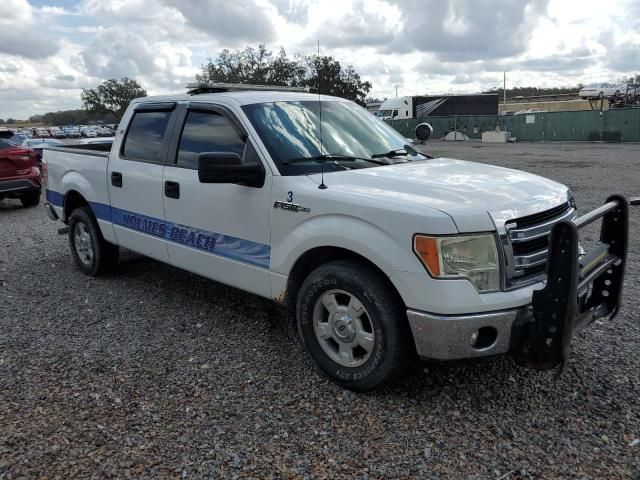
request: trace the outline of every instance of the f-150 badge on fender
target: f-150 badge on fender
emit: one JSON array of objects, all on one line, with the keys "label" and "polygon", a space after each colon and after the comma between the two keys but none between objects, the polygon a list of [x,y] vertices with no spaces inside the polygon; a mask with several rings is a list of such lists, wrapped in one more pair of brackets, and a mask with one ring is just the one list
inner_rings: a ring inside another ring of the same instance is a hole
[{"label": "f-150 badge on fender", "polygon": [[306,207],[300,206],[302,205],[287,202],[277,201],[274,204],[273,208],[278,208],[289,211],[294,212],[310,212],[310,209]]}]

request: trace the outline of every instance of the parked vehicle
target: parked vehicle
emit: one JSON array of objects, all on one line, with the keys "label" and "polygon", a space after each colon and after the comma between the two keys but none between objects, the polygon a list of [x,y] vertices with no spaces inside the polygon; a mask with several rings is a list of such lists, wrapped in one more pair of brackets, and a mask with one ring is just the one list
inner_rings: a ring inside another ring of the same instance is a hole
[{"label": "parked vehicle", "polygon": [[7,198],[19,199],[24,207],[32,207],[39,203],[41,191],[41,185],[40,172],[34,152],[24,148],[7,139],[0,138],[0,200]]},{"label": "parked vehicle", "polygon": [[453,95],[407,96],[384,100],[375,115],[382,120],[403,120],[417,118],[424,118],[429,116],[466,115],[498,115],[498,93],[489,94]]},{"label": "parked vehicle", "polygon": [[67,137],[63,130],[59,127],[55,127],[50,130],[51,137],[56,138],[56,139],[65,138]]},{"label": "parked vehicle", "polygon": [[82,127],[81,126],[80,131],[82,137],[90,138],[94,138],[98,136],[98,135],[94,127]]},{"label": "parked vehicle", "polygon": [[18,145],[31,138],[30,136],[22,133],[15,133],[9,138],[13,143],[18,144]]},{"label": "parked vehicle", "polygon": [[48,129],[44,128],[37,128],[36,130],[35,137],[44,138],[49,138],[52,136],[51,135]]},{"label": "parked vehicle", "polygon": [[64,127],[64,131],[65,135],[69,138],[80,138],[81,134],[80,135],[80,131],[78,128],[74,126],[66,126],[68,127]]},{"label": "parked vehicle", "polygon": [[[441,360],[468,359],[509,353],[523,366],[547,370],[567,361],[568,344],[575,332],[598,319],[614,317],[618,310],[626,258],[627,200],[612,195],[604,206],[579,218],[572,193],[566,186],[528,173],[477,163],[422,155],[391,127],[348,100],[326,96],[222,85],[193,89],[192,94],[135,99],[125,114],[110,152],[65,148],[46,149],[43,166],[47,180],[47,215],[67,223],[71,252],[79,271],[94,277],[117,266],[119,246],[292,307],[304,347],[319,369],[343,387],[361,391],[382,385],[420,357]],[[602,244],[579,260],[578,229],[603,216]]]},{"label": "parked vehicle", "polygon": [[33,151],[36,158],[39,164],[42,159],[42,152],[44,148],[51,147],[57,147],[65,145],[58,140],[50,139],[28,139],[21,144],[23,148],[29,149]]},{"label": "parked vehicle", "polygon": [[95,128],[96,133],[98,137],[108,137],[113,136],[113,131],[108,128],[109,127],[103,126],[99,126]]},{"label": "parked vehicle", "polygon": [[613,84],[609,83],[593,83],[582,88],[579,92],[579,96],[585,98],[600,98],[617,97],[625,93],[627,89],[626,85]]}]

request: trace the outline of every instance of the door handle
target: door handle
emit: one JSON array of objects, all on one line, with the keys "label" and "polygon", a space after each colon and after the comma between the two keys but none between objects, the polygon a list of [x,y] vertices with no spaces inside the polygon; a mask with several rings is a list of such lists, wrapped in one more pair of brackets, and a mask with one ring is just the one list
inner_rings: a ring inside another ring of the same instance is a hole
[{"label": "door handle", "polygon": [[122,173],[113,171],[111,174],[111,184],[116,187],[120,187],[121,188],[123,184],[122,177]]},{"label": "door handle", "polygon": [[165,181],[164,186],[165,197],[166,196],[172,198],[179,199],[180,197],[180,186],[178,182],[170,181]]}]

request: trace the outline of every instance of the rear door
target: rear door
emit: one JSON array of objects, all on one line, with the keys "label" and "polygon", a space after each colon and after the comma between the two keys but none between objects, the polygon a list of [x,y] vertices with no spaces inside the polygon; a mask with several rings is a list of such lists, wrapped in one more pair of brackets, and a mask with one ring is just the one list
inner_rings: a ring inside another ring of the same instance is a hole
[{"label": "rear door", "polygon": [[163,203],[163,172],[167,149],[170,139],[171,126],[176,103],[139,103],[131,114],[126,131],[120,141],[115,142],[109,161],[107,176],[111,207],[104,210],[102,214],[110,216],[118,244],[132,250],[158,260],[167,262],[168,258],[166,245]]},{"label": "rear door", "polygon": [[215,280],[265,296],[271,295],[269,274],[270,248],[270,195],[272,179],[268,169],[264,185],[259,188],[233,184],[200,184],[197,171],[199,154],[205,152],[233,152],[239,154],[245,162],[264,164],[236,116],[224,106],[193,102],[182,106],[176,127],[177,133],[171,147],[164,174],[164,195],[165,217],[169,231],[167,238],[170,263]]}]

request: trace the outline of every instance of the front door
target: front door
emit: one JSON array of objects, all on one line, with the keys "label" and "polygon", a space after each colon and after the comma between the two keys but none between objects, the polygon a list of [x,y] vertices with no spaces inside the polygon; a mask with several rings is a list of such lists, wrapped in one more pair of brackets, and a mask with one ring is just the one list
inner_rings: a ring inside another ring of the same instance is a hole
[{"label": "front door", "polygon": [[262,163],[246,134],[231,112],[222,107],[206,104],[192,104],[183,110],[179,118],[181,134],[173,146],[173,158],[168,158],[164,173],[164,200],[165,220],[170,231],[167,235],[169,258],[170,263],[223,283],[269,297],[271,293],[269,276],[270,246],[270,194],[272,179],[268,172],[264,185],[259,188],[233,184],[200,184],[198,177],[198,160],[201,152],[233,152],[239,154],[245,162]]}]

